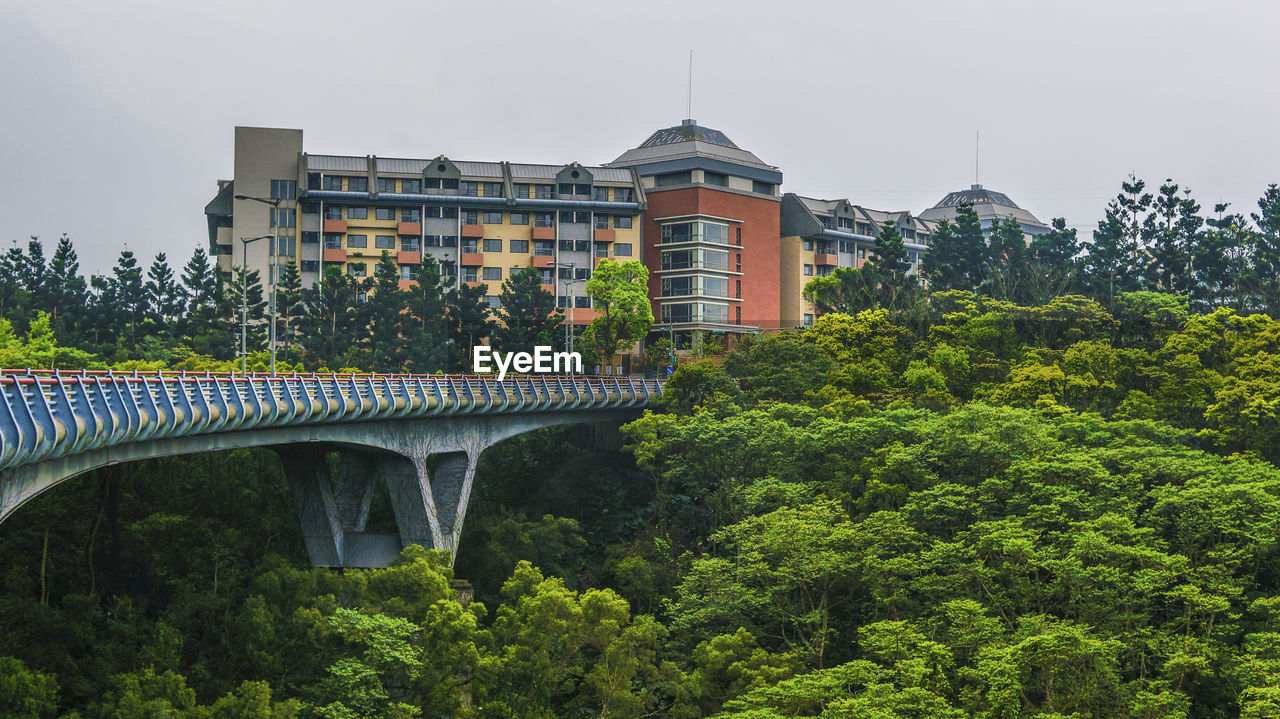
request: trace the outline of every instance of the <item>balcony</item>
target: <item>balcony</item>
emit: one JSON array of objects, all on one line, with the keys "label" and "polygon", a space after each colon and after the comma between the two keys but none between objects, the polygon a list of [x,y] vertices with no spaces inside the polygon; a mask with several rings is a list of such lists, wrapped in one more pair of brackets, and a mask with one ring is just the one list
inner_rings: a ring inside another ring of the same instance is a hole
[{"label": "balcony", "polygon": [[545,227],[533,226],[531,232],[531,239],[536,240],[554,240],[556,236],[555,229],[554,227]]},{"label": "balcony", "polygon": [[463,224],[461,227],[461,236],[464,238],[480,238],[484,237],[484,225],[480,224]]},{"label": "balcony", "polygon": [[397,251],[397,262],[402,265],[413,264],[421,264],[421,253],[412,251]]},{"label": "balcony", "polygon": [[612,229],[596,229],[594,237],[596,242],[605,243],[611,243],[616,241],[616,230]]},{"label": "balcony", "polygon": [[345,262],[347,258],[347,250],[340,248],[327,248],[324,249],[322,258],[324,262]]},{"label": "balcony", "polygon": [[548,255],[533,255],[530,259],[530,267],[539,268],[550,268],[554,266],[555,262],[554,256]]},{"label": "balcony", "polygon": [[838,265],[838,255],[834,253],[819,253],[814,255],[814,263],[817,265],[823,265],[834,266]]},{"label": "balcony", "polygon": [[325,219],[323,232],[328,233],[347,233],[348,225],[347,221],[339,219]]},{"label": "balcony", "polygon": [[417,284],[417,280],[406,280],[402,279],[398,281],[398,289],[402,291],[408,291],[414,288]]},{"label": "balcony", "polygon": [[484,266],[484,257],[483,253],[475,253],[463,252],[461,255],[460,264],[463,266]]},{"label": "balcony", "polygon": [[399,222],[397,226],[397,235],[420,236],[422,231],[422,227],[420,222]]}]

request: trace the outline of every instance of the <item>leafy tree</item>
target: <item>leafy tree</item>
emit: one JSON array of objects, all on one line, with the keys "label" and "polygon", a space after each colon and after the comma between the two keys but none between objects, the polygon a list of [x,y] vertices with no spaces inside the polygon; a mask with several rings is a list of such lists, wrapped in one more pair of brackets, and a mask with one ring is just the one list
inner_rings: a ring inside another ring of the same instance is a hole
[{"label": "leafy tree", "polygon": [[612,366],[616,353],[631,347],[647,333],[654,320],[648,294],[648,271],[640,262],[633,260],[619,262],[605,258],[596,267],[584,288],[597,313],[587,329],[588,337],[606,366]]},{"label": "leafy tree", "polygon": [[539,272],[531,267],[512,272],[502,287],[501,306],[495,313],[500,323],[494,330],[494,342],[497,347],[509,351],[527,351],[536,346],[554,346],[563,317],[563,313],[556,308],[554,296],[542,288]]},{"label": "leafy tree", "polygon": [[14,658],[0,656],[0,711],[4,716],[16,719],[44,719],[56,716],[58,687],[56,680],[49,675],[30,670],[20,661]]},{"label": "leafy tree", "polygon": [[861,268],[838,267],[828,276],[816,276],[807,282],[803,290],[804,298],[814,304],[819,315],[831,312],[846,313],[854,313],[877,306],[880,298],[880,278],[874,267],[865,265]]}]

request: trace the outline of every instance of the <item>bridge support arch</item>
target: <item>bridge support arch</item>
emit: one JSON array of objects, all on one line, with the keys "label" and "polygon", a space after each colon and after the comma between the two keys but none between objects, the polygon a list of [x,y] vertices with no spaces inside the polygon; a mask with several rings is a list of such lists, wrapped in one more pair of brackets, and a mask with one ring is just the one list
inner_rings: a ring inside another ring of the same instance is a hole
[{"label": "bridge support arch", "polygon": [[[153,458],[250,447],[270,448],[279,455],[293,494],[306,546],[313,565],[339,567],[385,567],[407,546],[416,544],[456,554],[481,452],[498,442],[535,429],[569,423],[621,423],[639,417],[639,409],[605,409],[534,413],[504,413],[298,426],[218,433],[129,443],[0,471],[0,522],[15,511],[21,504],[62,482],[96,468]],[[399,534],[378,534],[365,531],[371,503],[379,479],[386,483]],[[341,460],[332,471],[325,455],[336,450]]]}]

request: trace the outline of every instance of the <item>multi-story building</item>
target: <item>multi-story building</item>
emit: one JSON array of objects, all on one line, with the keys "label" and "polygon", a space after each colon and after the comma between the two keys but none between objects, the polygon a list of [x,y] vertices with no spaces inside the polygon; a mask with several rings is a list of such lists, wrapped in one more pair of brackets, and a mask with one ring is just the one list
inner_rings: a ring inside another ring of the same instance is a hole
[{"label": "multi-story building", "polygon": [[908,254],[911,272],[917,271],[921,257],[926,250],[936,226],[905,211],[887,212],[851,204],[847,199],[823,200],[786,193],[781,202],[781,274],[783,326],[811,325],[815,312],[812,304],[803,298],[803,287],[813,276],[829,276],[837,267],[860,268],[873,253],[875,239],[885,226],[895,226],[901,234]]},{"label": "multi-story building", "polygon": [[962,205],[971,204],[979,219],[984,237],[990,239],[993,223],[998,219],[1014,219],[1018,221],[1028,239],[1037,235],[1049,232],[1050,228],[1033,214],[1014,203],[1006,194],[987,189],[979,184],[973,184],[969,190],[961,190],[949,193],[934,206],[920,213],[922,219],[933,222],[939,222],[943,220],[954,222],[958,211]]},{"label": "multi-story building", "polygon": [[[236,127],[234,179],[219,181],[218,195],[207,205],[211,248],[223,270],[244,264],[268,277],[282,263],[296,263],[308,288],[332,265],[351,275],[370,276],[384,252],[394,258],[407,288],[423,255],[435,257],[445,274],[466,285],[486,284],[489,306],[497,307],[502,283],[520,268],[537,268],[545,288],[578,326],[596,316],[583,285],[603,257],[642,260],[650,272],[649,289],[658,331],[686,337],[694,329],[735,334],[807,325],[816,313],[802,295],[805,282],[841,267],[860,267],[873,252],[875,236],[889,224],[901,231],[914,272],[940,221],[954,218],[961,204],[972,203],[987,235],[995,218],[1014,217],[1030,237],[1049,228],[1003,194],[977,187],[949,194],[934,207],[920,213],[875,211],[844,199],[822,200],[781,192],[782,172],[736,144],[722,132],[688,121],[660,130],[604,166],[527,164],[523,163],[311,154],[304,151],[301,130]],[[252,238],[274,235],[274,245]]]},{"label": "multi-story building", "polygon": [[[326,266],[336,265],[351,276],[371,276],[384,252],[396,260],[405,288],[424,254],[435,257],[444,273],[464,285],[486,285],[489,305],[497,308],[501,285],[514,271],[532,266],[541,273],[544,286],[578,325],[587,323],[595,316],[584,287],[592,269],[605,256],[624,260],[638,257],[644,194],[637,173],[625,168],[590,167],[574,162],[562,166],[453,160],[446,157],[415,159],[308,154],[302,150],[302,131],[237,127],[235,180],[219,182],[219,195],[208,205],[211,244],[223,271],[244,264],[268,277],[273,264],[297,263],[304,287],[318,282]],[[277,237],[274,256],[268,243],[241,241],[268,233]]]}]

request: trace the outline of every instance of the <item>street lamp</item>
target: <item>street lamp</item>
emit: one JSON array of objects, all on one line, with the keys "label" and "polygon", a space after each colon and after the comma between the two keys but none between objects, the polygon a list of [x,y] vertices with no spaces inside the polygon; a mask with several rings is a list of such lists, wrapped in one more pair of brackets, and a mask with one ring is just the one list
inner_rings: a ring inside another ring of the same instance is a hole
[{"label": "street lamp", "polygon": [[241,376],[247,376],[247,288],[247,248],[249,244],[259,240],[273,238],[273,234],[249,238],[239,238],[242,244],[241,287],[242,300],[241,305],[241,312],[242,316],[241,327]]},{"label": "street lamp", "polygon": [[572,286],[575,281],[574,272],[577,263],[570,262],[568,263],[555,263],[556,268],[566,268],[570,270],[568,279],[563,281],[565,285],[565,293],[568,300],[569,308],[569,322],[566,326],[566,339],[567,351],[573,353],[574,337],[573,326],[575,302],[572,292]]},{"label": "street lamp", "polygon": [[[269,261],[268,292],[270,375],[274,376],[276,372],[276,299],[275,295],[276,245],[275,234],[265,236],[273,238],[268,255]],[[283,198],[266,198],[237,194],[233,198],[240,200],[247,200],[269,205],[273,211],[269,217],[268,230],[277,227],[277,223],[274,210],[278,208]]]}]

